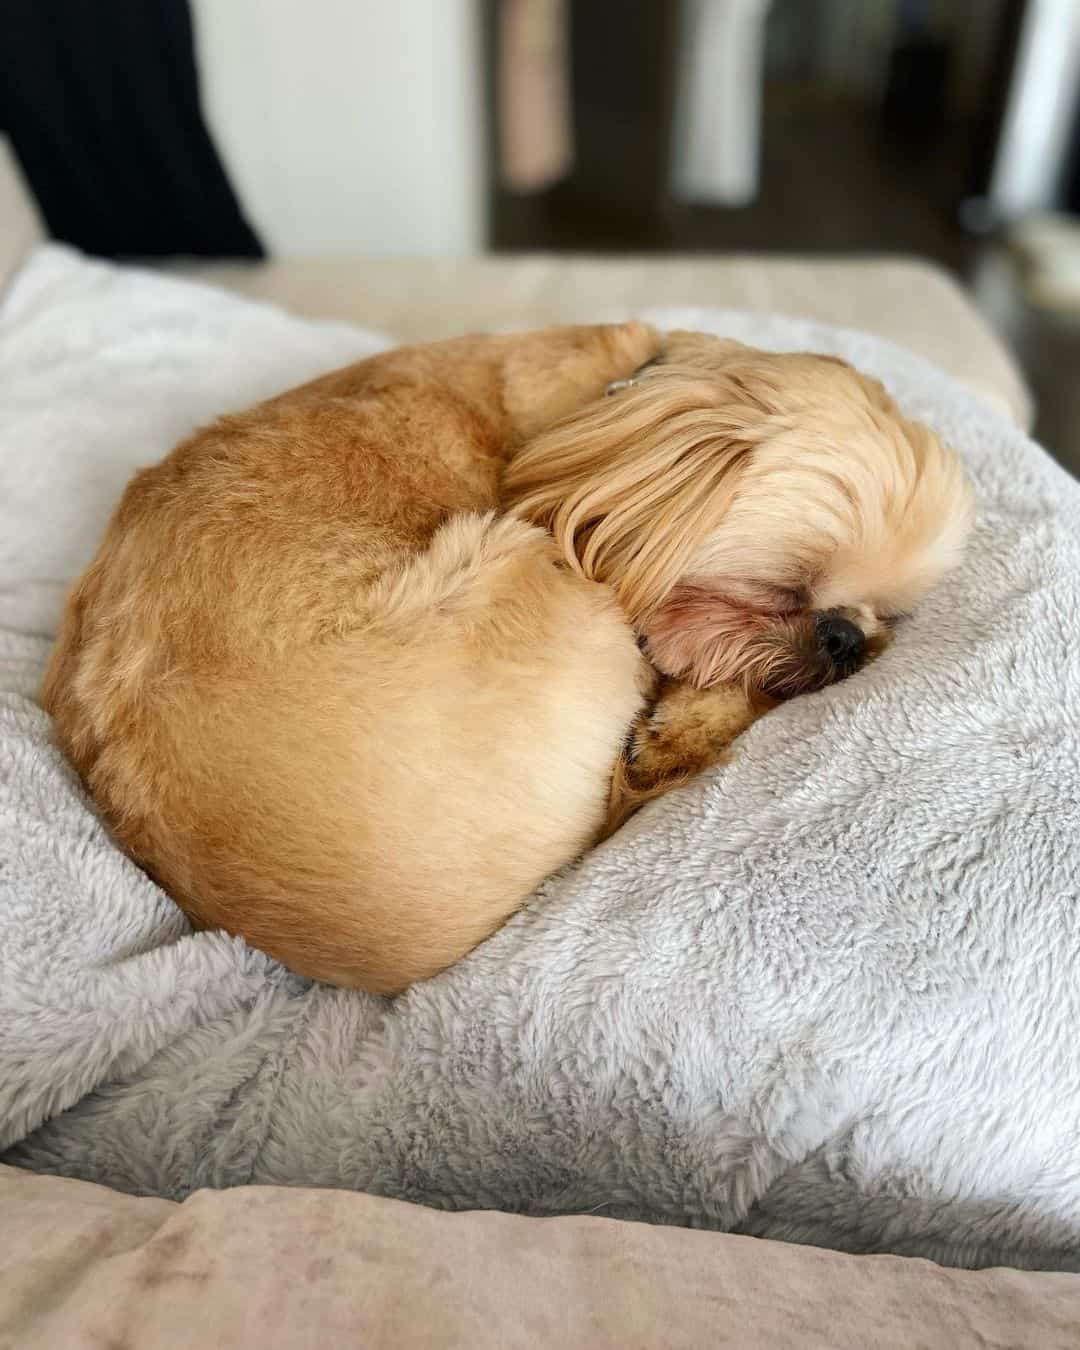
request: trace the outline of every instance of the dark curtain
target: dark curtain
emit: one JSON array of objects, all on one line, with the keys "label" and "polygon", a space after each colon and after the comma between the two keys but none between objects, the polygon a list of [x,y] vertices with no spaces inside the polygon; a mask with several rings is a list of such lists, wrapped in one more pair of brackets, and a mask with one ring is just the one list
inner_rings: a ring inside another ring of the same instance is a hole
[{"label": "dark curtain", "polygon": [[191,18],[187,0],[0,0],[0,128],[8,135],[53,237],[100,256],[155,257],[174,255],[260,258],[265,252],[238,203],[201,114]]}]

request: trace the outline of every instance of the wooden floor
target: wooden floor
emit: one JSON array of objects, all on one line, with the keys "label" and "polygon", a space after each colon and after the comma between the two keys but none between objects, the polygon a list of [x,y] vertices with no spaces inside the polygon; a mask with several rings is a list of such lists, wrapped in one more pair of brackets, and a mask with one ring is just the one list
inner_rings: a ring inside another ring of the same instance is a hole
[{"label": "wooden floor", "polygon": [[635,193],[625,193],[617,210],[606,210],[590,186],[590,165],[586,163],[570,179],[541,197],[517,198],[497,192],[492,207],[492,238],[496,249],[533,248],[602,251],[778,251],[828,254],[893,252],[919,255],[940,263],[968,285],[977,303],[1017,356],[1037,397],[1036,437],[1065,465],[1080,476],[1080,316],[1062,317],[1031,307],[1002,245],[966,234],[958,223],[959,205],[971,176],[972,133],[963,126],[945,128],[930,141],[914,142],[886,133],[868,109],[839,102],[816,89],[785,85],[768,88],[765,102],[761,191],[753,205],[736,210],[685,207],[662,199],[654,206],[635,205]]}]

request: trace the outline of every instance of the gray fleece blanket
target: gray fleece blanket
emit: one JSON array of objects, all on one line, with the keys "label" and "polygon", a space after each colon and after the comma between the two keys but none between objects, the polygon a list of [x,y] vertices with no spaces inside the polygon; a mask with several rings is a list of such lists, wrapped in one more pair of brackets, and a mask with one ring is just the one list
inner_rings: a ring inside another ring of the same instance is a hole
[{"label": "gray fleece blanket", "polygon": [[157,458],[190,425],[369,350],[378,339],[340,326],[310,325],[208,290],[88,263],[60,249],[44,249],[0,310],[0,1147],[3,1161],[159,1196],[252,1182],[350,1187],[446,1207],[497,1207],[536,1214],[591,1212],[721,1228],[860,1251],[918,1254],[951,1263],[1080,1268],[1080,488],[1018,431],[920,359],[867,337],[779,318],[690,312],[651,316],[768,346],[837,352],[883,378],[908,412],[932,423],[967,459],[978,488],[979,522],[967,561],[903,629],[887,656],[845,684],[780,708],[745,735],[733,763],[645,810],[611,842],[544,886],[522,914],[457,968],[393,1002],[307,984],[222,934],[192,934],[164,896],[112,847],[55,748],[34,694],[64,586],[88,557],[109,506],[133,466]]}]

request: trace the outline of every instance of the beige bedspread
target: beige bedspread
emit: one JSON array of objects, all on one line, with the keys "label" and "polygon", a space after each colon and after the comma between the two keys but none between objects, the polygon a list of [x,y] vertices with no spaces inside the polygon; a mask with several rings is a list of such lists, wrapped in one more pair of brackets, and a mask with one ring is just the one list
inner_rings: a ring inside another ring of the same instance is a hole
[{"label": "beige bedspread", "polygon": [[0,1169],[0,1350],[332,1350],[337,1346],[451,1350],[690,1348],[837,1350],[974,1350],[975,1346],[1073,1350],[1080,1342],[1080,1276],[996,1270],[964,1272],[906,1258],[846,1256],[813,1248],[590,1217],[540,1220],[483,1212],[456,1215],[346,1192],[257,1188],[197,1193],[183,1204],[122,1196],[97,1186]]},{"label": "beige bedspread", "polygon": [[456,259],[372,259],[359,257],[274,260],[265,264],[192,263],[179,270],[308,317],[336,317],[386,332],[403,341],[428,340],[467,331],[532,327],[621,316],[649,308],[689,305],[776,312],[854,328],[886,338],[923,355],[972,388],[1027,430],[1032,420],[1031,396],[1015,363],[958,284],[940,268],[919,260],[896,258],[785,257],[772,255],[594,257],[532,254]]}]

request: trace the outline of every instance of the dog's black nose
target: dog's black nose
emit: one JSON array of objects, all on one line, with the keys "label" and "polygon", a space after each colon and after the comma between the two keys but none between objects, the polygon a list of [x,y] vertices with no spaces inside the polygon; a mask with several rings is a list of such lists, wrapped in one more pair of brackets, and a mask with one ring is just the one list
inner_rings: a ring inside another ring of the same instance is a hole
[{"label": "dog's black nose", "polygon": [[838,670],[844,673],[849,673],[856,669],[862,660],[865,652],[866,640],[862,630],[854,623],[839,615],[827,614],[820,617],[817,623],[817,637],[819,645]]}]

